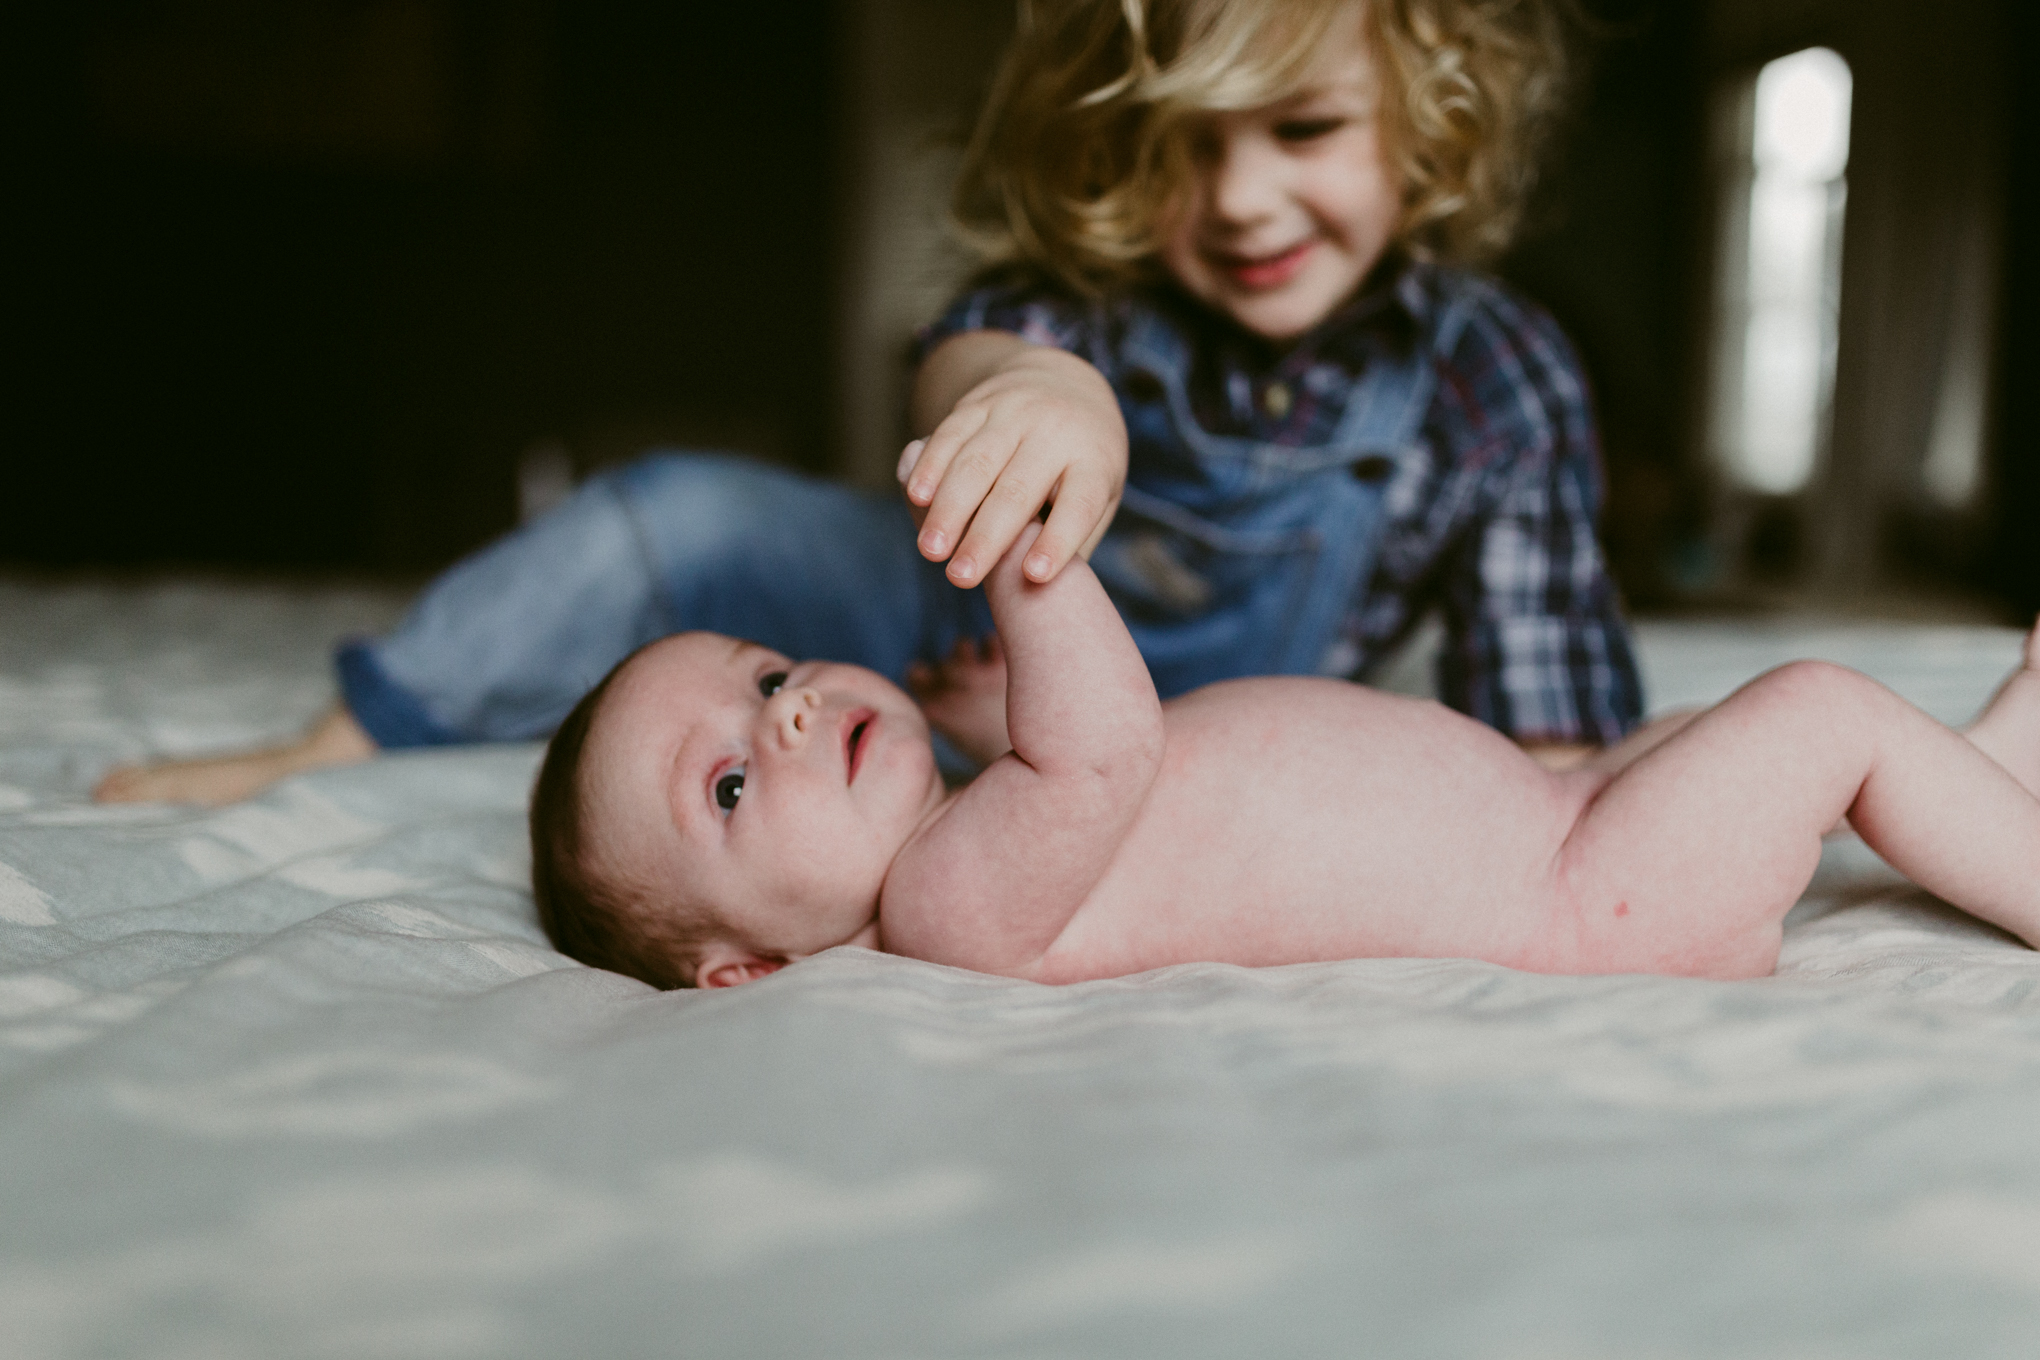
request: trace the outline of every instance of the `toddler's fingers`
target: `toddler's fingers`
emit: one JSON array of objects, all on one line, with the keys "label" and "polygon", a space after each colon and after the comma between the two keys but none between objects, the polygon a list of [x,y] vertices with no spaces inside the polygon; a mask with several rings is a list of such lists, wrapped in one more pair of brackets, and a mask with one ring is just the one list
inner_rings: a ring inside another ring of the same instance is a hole
[{"label": "toddler's fingers", "polygon": [[950,560],[949,579],[958,586],[974,586],[996,558],[986,559],[981,552],[960,563],[955,557],[968,536],[975,541],[974,522],[992,509],[995,484],[1002,480],[1015,453],[1017,437],[1009,425],[995,422],[987,424],[955,453],[930,506],[917,543],[924,557],[932,561]]},{"label": "toddler's fingers", "polygon": [[925,508],[932,503],[955,455],[986,423],[989,414],[983,407],[974,405],[953,410],[921,443],[922,447],[905,479],[906,495],[911,504]]},{"label": "toddler's fingers", "polygon": [[960,586],[974,585],[988,575],[1043,506],[1061,469],[1056,460],[1037,451],[1037,441],[1032,445],[1023,443],[983,496],[965,536],[952,557],[948,577]]},{"label": "toddler's fingers", "polygon": [[906,445],[896,468],[896,480],[904,486],[920,458],[927,440],[916,439]]},{"label": "toddler's fingers", "polygon": [[1041,584],[1050,580],[1079,552],[1087,554],[1109,525],[1115,505],[1103,480],[1085,478],[1072,469],[1055,493],[1053,506],[1042,530],[1032,546],[1022,567],[1027,579]]}]

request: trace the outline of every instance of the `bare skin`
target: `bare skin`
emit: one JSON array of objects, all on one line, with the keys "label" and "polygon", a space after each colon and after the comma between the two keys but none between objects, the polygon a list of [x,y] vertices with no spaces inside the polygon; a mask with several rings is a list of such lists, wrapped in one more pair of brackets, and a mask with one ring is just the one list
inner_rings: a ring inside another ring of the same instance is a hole
[{"label": "bare skin", "polygon": [[[924,762],[902,760],[820,780],[821,797],[924,812],[892,817],[896,850],[853,882],[831,878],[827,930],[803,896],[758,888],[792,847],[814,844],[800,799],[777,798],[715,852],[730,901],[701,901],[732,927],[701,954],[704,986],[749,980],[832,943],[856,943],[981,971],[1059,984],[1199,960],[1259,965],[1354,957],[1467,957],[1552,973],[1652,972],[1718,978],[1761,977],[1776,965],[1783,917],[1811,880],[1823,833],[1844,817],[1892,865],[1944,899],[2033,943],[2040,938],[2040,806],[2019,743],[2040,733],[2040,641],[1999,695],[1973,744],[1862,675],[1826,663],[1797,662],[1755,679],[1717,706],[1564,774],[1547,771],[1496,732],[1440,706],[1324,679],[1274,678],[1225,682],[1160,705],[1135,648],[1090,571],[1078,562],[1046,584],[1027,582],[1018,565],[1026,536],[987,582],[1006,657],[1011,750],[960,793],[935,793]],[[583,773],[611,814],[634,819],[599,868],[660,891],[703,880],[697,854],[660,837],[669,790],[595,761]],[[661,729],[692,720],[687,688],[648,684],[596,716],[617,751],[659,747]],[[824,729],[879,691],[833,671],[790,672]],[[774,699],[758,701],[760,732],[782,720]]]}]

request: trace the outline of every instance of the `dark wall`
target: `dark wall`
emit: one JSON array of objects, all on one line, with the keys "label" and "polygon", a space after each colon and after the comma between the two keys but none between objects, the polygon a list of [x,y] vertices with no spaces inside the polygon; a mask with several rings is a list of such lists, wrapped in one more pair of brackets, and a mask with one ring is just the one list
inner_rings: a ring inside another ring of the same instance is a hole
[{"label": "dark wall", "polygon": [[215,563],[329,567],[435,566],[511,523],[515,459],[534,439],[558,438],[586,462],[660,439],[742,443],[812,466],[824,460],[829,404],[830,39],[825,0],[754,6],[505,0],[498,4],[336,0],[282,7],[228,0],[100,3],[19,12],[5,23],[5,179],[18,237],[3,280],[11,338],[1,450],[0,559],[55,564]]},{"label": "dark wall", "polygon": [[1990,575],[1993,584],[2024,617],[2040,611],[2040,380],[2040,340],[2032,319],[2040,314],[2040,263],[2032,247],[2040,238],[2040,71],[2040,11],[2025,0],[2004,0],[2012,77],[2005,299],[2000,321],[1999,415],[1993,472],[1997,490],[1997,512]]},{"label": "dark wall", "polygon": [[1657,605],[1671,596],[1676,554],[1698,533],[1704,498],[1691,464],[1686,428],[1693,405],[1700,301],[1693,283],[1705,216],[1703,97],[1698,6],[1669,0],[1595,0],[1585,6],[1580,45],[1584,67],[1572,117],[1559,138],[1523,238],[1501,267],[1504,275],[1550,309],[1579,349],[1595,391],[1609,488],[1602,532],[1615,574],[1633,604]]}]

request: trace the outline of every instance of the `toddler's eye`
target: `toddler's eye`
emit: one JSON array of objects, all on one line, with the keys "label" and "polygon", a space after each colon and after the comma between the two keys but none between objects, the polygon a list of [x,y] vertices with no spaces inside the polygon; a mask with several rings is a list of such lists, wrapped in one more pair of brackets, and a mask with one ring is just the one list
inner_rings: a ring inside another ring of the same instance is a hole
[{"label": "toddler's eye", "polygon": [[769,698],[777,694],[784,687],[789,677],[786,671],[775,671],[765,674],[758,682],[760,691],[763,696]]},{"label": "toddler's eye", "polygon": [[1286,120],[1277,124],[1274,130],[1276,137],[1283,142],[1300,143],[1315,140],[1331,133],[1343,126],[1346,120],[1339,118],[1308,119]]},{"label": "toddler's eye", "polygon": [[718,777],[714,786],[714,795],[717,806],[726,813],[735,808],[741,796],[745,782],[745,767],[739,766]]}]

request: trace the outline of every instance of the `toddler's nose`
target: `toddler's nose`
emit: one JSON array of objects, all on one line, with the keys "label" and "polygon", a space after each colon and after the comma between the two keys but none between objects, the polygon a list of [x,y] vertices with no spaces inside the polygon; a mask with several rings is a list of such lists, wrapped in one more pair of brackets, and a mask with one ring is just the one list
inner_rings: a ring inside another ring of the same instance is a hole
[{"label": "toddler's nose", "polygon": [[1225,224],[1236,227],[1252,225],[1272,213],[1277,199],[1282,158],[1265,141],[1239,129],[1229,129],[1218,138],[1207,166],[1207,189],[1211,214]]}]

